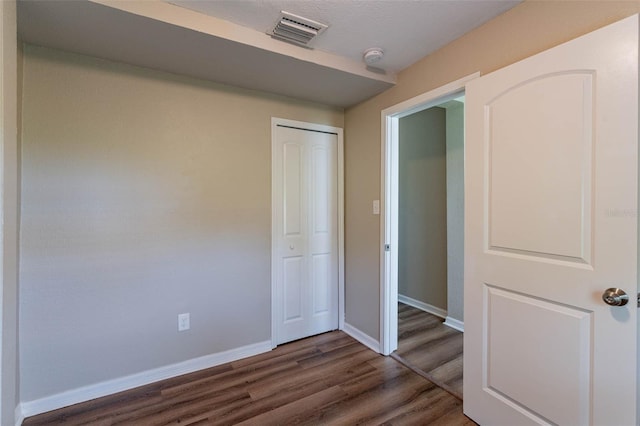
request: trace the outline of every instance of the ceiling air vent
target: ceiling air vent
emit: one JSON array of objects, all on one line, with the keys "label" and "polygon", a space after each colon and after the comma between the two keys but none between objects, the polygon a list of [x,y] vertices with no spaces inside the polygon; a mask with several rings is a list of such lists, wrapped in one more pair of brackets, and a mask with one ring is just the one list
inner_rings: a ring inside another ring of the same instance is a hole
[{"label": "ceiling air vent", "polygon": [[269,34],[273,37],[307,47],[312,40],[328,28],[327,25],[305,18],[281,10],[280,17],[274,28]]}]

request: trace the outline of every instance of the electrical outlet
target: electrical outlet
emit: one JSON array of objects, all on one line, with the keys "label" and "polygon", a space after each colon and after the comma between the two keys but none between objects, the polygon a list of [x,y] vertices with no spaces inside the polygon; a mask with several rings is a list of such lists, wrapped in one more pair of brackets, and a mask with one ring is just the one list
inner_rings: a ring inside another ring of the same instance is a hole
[{"label": "electrical outlet", "polygon": [[178,315],[178,331],[185,331],[190,329],[190,313],[183,313]]}]

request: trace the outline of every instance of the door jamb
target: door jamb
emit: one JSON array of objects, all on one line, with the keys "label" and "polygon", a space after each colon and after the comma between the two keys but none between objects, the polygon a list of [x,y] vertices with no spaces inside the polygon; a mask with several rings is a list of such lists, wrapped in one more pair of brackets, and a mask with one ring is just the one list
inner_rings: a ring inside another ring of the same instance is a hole
[{"label": "door jamb", "polygon": [[275,238],[277,227],[275,210],[274,195],[282,189],[275,186],[275,170],[274,166],[277,153],[275,147],[276,129],[279,124],[304,130],[332,133],[337,134],[337,184],[338,234],[338,329],[343,331],[345,319],[344,310],[345,303],[344,264],[344,152],[343,129],[332,126],[272,117],[271,122],[271,345],[274,349],[277,345],[277,316],[282,309],[276,296],[277,263],[276,242]]},{"label": "door jamb", "polygon": [[464,92],[466,83],[479,77],[480,73],[476,72],[440,87],[385,109],[381,113],[381,193],[380,198],[382,203],[380,223],[380,234],[384,240],[380,250],[380,353],[387,356],[397,349],[398,331],[397,314],[398,290],[398,177],[399,119],[417,112],[430,108],[459,96]]}]

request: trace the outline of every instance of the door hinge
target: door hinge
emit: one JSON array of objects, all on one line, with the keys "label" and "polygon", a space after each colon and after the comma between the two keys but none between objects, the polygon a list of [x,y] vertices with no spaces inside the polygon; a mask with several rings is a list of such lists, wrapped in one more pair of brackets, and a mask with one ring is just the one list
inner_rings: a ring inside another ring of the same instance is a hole
[{"label": "door hinge", "polygon": [[390,246],[389,244],[385,244],[384,246],[385,252],[389,252],[390,250]]}]

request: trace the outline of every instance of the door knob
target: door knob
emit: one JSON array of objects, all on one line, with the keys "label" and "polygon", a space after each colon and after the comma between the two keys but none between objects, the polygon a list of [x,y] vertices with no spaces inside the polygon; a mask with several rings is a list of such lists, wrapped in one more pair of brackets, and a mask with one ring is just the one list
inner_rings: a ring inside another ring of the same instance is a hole
[{"label": "door knob", "polygon": [[603,301],[609,305],[614,306],[623,306],[627,304],[629,300],[629,296],[621,289],[617,288],[610,288],[605,290],[602,296]]}]

